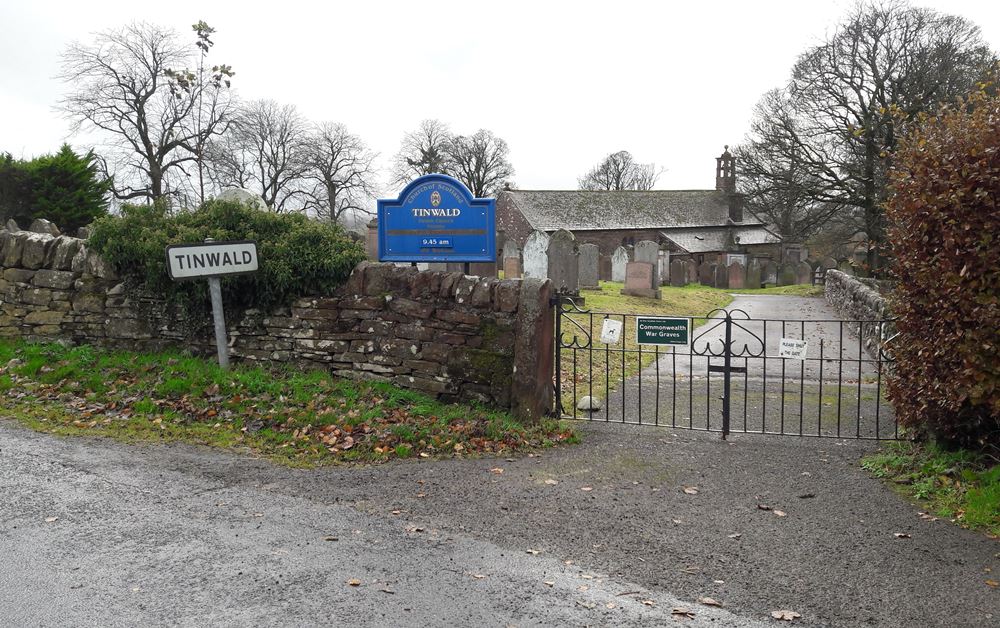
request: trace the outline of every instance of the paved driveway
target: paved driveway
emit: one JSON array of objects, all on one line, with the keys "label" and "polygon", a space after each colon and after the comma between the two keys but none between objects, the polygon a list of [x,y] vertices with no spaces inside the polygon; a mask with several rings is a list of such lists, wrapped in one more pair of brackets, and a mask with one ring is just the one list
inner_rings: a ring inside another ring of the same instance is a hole
[{"label": "paved driveway", "polygon": [[[1000,593],[984,584],[1000,570],[1000,543],[942,522],[923,521],[915,508],[858,469],[857,460],[871,446],[856,442],[735,435],[723,443],[717,436],[638,426],[583,424],[584,444],[513,459],[414,461],[377,466],[290,470],[248,457],[185,446],[127,446],[101,440],[57,438],[30,432],[0,420],[0,613],[7,625],[515,625],[673,625],[669,610],[680,603],[696,612],[696,626],[774,625],[769,612],[787,608],[803,615],[797,623],[816,626],[986,626],[1000,618]],[[721,601],[722,610],[696,604],[702,595]]]}]

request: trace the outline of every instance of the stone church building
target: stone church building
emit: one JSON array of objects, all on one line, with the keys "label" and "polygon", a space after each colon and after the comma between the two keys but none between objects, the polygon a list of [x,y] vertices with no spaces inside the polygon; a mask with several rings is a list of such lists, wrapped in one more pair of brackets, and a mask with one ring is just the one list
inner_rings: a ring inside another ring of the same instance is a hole
[{"label": "stone church building", "polygon": [[781,239],[758,218],[744,208],[744,197],[736,192],[735,160],[727,148],[716,160],[716,189],[689,190],[603,191],[569,190],[555,191],[505,190],[497,198],[498,249],[511,238],[521,249],[533,229],[551,233],[559,229],[571,230],[580,244],[593,243],[599,247],[602,260],[602,276],[610,267],[610,256],[618,246],[630,246],[642,240],[658,242],[674,258],[689,258],[699,264],[705,261],[721,261],[725,263],[735,258],[746,264],[750,258],[781,260]]}]

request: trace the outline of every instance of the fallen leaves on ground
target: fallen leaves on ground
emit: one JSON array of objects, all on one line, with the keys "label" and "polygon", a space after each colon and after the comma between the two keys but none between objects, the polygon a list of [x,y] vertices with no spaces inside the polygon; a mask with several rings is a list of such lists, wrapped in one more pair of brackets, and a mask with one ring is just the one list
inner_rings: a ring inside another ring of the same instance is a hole
[{"label": "fallen leaves on ground", "polygon": [[984,581],[986,585],[992,588],[997,588],[1000,584],[997,580],[988,579]]},{"label": "fallen leaves on ground", "polygon": [[547,479],[543,482],[547,485],[557,485],[558,481],[554,479]]},{"label": "fallen leaves on ground", "polygon": [[351,579],[347,581],[348,586],[356,587],[361,585],[362,584],[361,580],[354,578]]},{"label": "fallen leaves on ground", "polygon": [[771,612],[771,616],[778,620],[787,621],[791,621],[802,616],[798,613],[791,610],[776,610]]},{"label": "fallen leaves on ground", "polygon": [[690,495],[695,495],[699,493],[698,487],[694,486],[683,486],[683,493]]},{"label": "fallen leaves on ground", "polygon": [[721,607],[722,605],[720,602],[711,597],[702,597],[698,598],[698,602],[704,605],[709,606]]},{"label": "fallen leaves on ground", "polygon": [[589,486],[585,486],[580,488],[580,490],[585,492],[589,492],[593,490],[593,488]]},{"label": "fallen leaves on ground", "polygon": [[776,516],[780,517],[784,517],[787,516],[787,513],[783,511],[774,509],[773,512]]},{"label": "fallen leaves on ground", "polygon": [[533,555],[537,555],[541,553],[541,550],[535,549],[528,549],[527,548],[526,553]]},{"label": "fallen leaves on ground", "polygon": [[908,539],[912,536],[908,533],[900,533],[896,532],[898,533],[894,533],[894,537],[898,539]]},{"label": "fallen leaves on ground", "polygon": [[689,609],[685,607],[674,607],[671,611],[671,616],[676,620],[691,620],[695,619],[695,613]]},{"label": "fallen leaves on ground", "polygon": [[60,518],[56,516],[49,516],[51,517],[47,517],[43,520],[47,523],[49,523],[57,521]]}]

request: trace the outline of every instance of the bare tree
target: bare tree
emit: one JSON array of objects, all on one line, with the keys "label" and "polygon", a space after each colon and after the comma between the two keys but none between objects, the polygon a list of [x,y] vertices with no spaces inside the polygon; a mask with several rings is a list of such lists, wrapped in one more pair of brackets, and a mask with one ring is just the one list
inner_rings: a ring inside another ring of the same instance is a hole
[{"label": "bare tree", "polygon": [[[104,132],[106,140],[100,151],[109,159],[103,163],[114,175],[114,194],[119,200],[138,199],[156,200],[186,184],[185,165],[197,159],[199,148],[207,139],[223,131],[228,121],[228,102],[225,96],[233,72],[229,66],[218,66],[208,75],[197,75],[186,69],[193,60],[194,47],[180,42],[174,30],[141,22],[100,33],[90,45],[73,43],[63,52],[61,77],[71,88],[58,105],[72,122],[72,131],[91,128]],[[195,110],[203,112],[199,124],[191,123]],[[206,111],[198,104],[206,101],[212,104]]]},{"label": "bare tree", "polygon": [[476,197],[484,197],[495,194],[514,175],[514,169],[508,159],[509,149],[506,141],[487,130],[481,129],[471,136],[458,136],[452,140],[448,154],[449,160],[449,171],[457,178],[463,182]]},{"label": "bare tree", "polygon": [[619,151],[610,154],[599,164],[578,180],[579,188],[583,190],[652,190],[663,169],[657,170],[654,163],[644,164],[636,162],[629,151]]},{"label": "bare tree", "polygon": [[748,140],[734,151],[740,189],[746,196],[748,209],[774,226],[782,236],[792,241],[804,241],[840,210],[836,203],[817,201],[814,194],[822,187],[822,181],[813,176],[803,165],[795,146],[801,139],[801,130],[792,110],[787,93],[781,90],[768,91],[755,108]]},{"label": "bare tree", "polygon": [[304,144],[303,154],[306,170],[304,177],[311,184],[304,193],[306,209],[314,211],[318,217],[337,222],[344,222],[359,215],[373,213],[368,202],[376,196],[375,172],[373,161],[377,155],[369,150],[359,136],[351,134],[343,124],[324,122],[314,126]]},{"label": "bare tree", "polygon": [[[870,246],[869,263],[874,266],[884,238],[883,203],[886,197],[886,176],[900,129],[918,114],[970,91],[996,62],[996,55],[983,43],[978,27],[961,18],[911,7],[901,1],[858,3],[842,25],[824,42],[806,51],[796,62],[787,91],[787,120],[776,127],[757,120],[747,145],[766,145],[775,151],[771,168],[763,161],[759,173],[760,180],[770,179],[764,190],[780,188],[789,177],[788,169],[793,163],[806,201],[816,208],[833,207],[838,222],[855,224],[857,233],[866,234]],[[745,159],[757,148],[740,149]],[[750,202],[764,202],[763,197]]]},{"label": "bare tree", "polygon": [[395,156],[392,171],[394,181],[399,184],[404,184],[417,177],[433,173],[451,174],[449,170],[449,155],[453,138],[450,130],[446,124],[438,120],[430,119],[421,122],[418,129],[405,135],[399,151]]},{"label": "bare tree", "polygon": [[272,100],[256,100],[241,104],[227,133],[221,140],[210,144],[207,153],[213,171],[212,178],[220,187],[235,186],[244,187],[260,195],[269,209],[275,212],[302,209],[304,177],[307,171],[306,153],[308,125],[293,105],[280,105]]}]

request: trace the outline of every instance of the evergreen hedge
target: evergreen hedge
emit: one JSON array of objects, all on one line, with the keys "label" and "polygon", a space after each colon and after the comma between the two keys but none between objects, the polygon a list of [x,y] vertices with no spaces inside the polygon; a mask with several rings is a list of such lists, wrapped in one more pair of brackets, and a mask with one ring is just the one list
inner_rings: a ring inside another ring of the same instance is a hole
[{"label": "evergreen hedge", "polygon": [[49,219],[65,232],[72,232],[106,213],[111,181],[100,176],[92,151],[79,156],[69,145],[63,145],[55,155],[46,155],[29,160],[16,160],[9,154],[0,155],[0,217],[15,219],[26,228],[34,218]]},{"label": "evergreen hedge", "polygon": [[894,273],[899,285],[891,298],[899,335],[890,347],[896,362],[888,390],[901,422],[917,432],[963,446],[1000,446],[1000,98],[982,92],[933,116],[923,117],[899,146],[891,176],[892,195],[887,204],[888,233],[894,257]]},{"label": "evergreen hedge", "polygon": [[130,292],[165,298],[170,305],[178,306],[191,318],[194,325],[206,323],[210,309],[206,280],[173,281],[168,277],[165,249],[170,244],[199,243],[210,237],[216,240],[254,240],[257,244],[260,268],[256,274],[223,277],[222,286],[227,318],[236,319],[249,307],[268,311],[287,304],[296,297],[329,294],[344,283],[355,266],[365,258],[364,248],[337,224],[312,220],[301,214],[278,214],[252,208],[237,202],[212,200],[195,210],[171,214],[159,205],[123,207],[120,216],[105,216],[94,223],[89,243],[121,276]]}]

